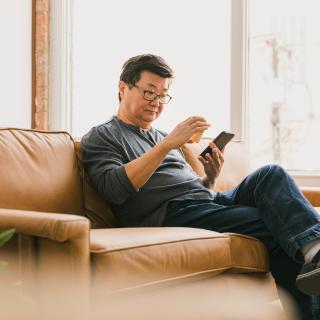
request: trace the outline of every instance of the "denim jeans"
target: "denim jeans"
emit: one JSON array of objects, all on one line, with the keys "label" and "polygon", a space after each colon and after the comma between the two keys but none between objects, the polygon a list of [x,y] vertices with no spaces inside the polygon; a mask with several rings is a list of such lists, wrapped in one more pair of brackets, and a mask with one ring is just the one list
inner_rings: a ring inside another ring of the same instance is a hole
[{"label": "denim jeans", "polygon": [[201,228],[219,232],[233,232],[252,236],[262,241],[268,250],[270,258],[270,268],[277,284],[287,290],[296,302],[304,320],[320,319],[320,296],[311,297],[303,294],[295,286],[295,280],[304,261],[300,249],[304,244],[312,240],[320,239],[320,216],[299,190],[292,178],[279,165],[267,165],[257,170],[244,179],[237,187],[224,192],[218,192],[213,201],[207,200],[181,200],[171,201],[168,205],[167,214],[162,226],[180,226]]}]

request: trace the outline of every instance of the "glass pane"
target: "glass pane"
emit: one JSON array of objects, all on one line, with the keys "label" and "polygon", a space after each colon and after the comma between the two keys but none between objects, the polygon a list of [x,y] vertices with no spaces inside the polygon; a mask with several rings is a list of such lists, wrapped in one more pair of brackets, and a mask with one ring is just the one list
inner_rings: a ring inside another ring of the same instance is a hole
[{"label": "glass pane", "polygon": [[93,126],[104,122],[117,111],[118,82],[123,62],[131,56],[143,53],[153,53],[164,57],[175,71],[176,78],[169,93],[173,98],[166,107],[160,118],[156,121],[155,127],[169,132],[179,122],[192,115],[201,115],[207,118],[212,125],[209,135],[214,135],[221,130],[228,130],[230,126],[229,116],[230,64],[230,1],[222,0],[177,1],[163,0],[160,5],[155,5],[146,0],[131,1],[77,0],[74,4],[73,63],[73,135],[81,136]]},{"label": "glass pane", "polygon": [[320,148],[319,140],[320,118],[320,92],[319,88],[320,78],[320,21],[318,17],[318,0],[295,1],[291,0],[249,0],[249,107],[248,120],[250,155],[256,166],[271,162],[280,164],[290,170],[299,171],[315,171],[320,170]]},{"label": "glass pane", "polygon": [[32,90],[31,86],[32,72],[32,57],[31,53],[32,49],[32,1],[11,0],[9,1],[0,1],[0,37],[1,41],[0,60],[0,127],[8,127],[31,128],[31,94]]}]

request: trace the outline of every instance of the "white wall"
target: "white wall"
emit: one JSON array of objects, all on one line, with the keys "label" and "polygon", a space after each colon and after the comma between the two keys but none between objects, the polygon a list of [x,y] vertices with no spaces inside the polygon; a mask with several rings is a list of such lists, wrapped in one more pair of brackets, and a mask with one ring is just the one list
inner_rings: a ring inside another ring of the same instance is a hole
[{"label": "white wall", "polygon": [[0,58],[0,127],[31,127],[31,56],[32,22],[32,0],[0,0],[0,37],[1,41]]}]

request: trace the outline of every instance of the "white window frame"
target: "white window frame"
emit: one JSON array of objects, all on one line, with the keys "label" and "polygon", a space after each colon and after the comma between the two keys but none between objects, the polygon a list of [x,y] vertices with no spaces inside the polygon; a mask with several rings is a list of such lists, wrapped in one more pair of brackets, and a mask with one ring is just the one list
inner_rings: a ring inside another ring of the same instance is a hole
[{"label": "white window frame", "polygon": [[[51,84],[49,126],[50,130],[65,130],[72,133],[72,45],[73,23],[73,0],[56,0],[51,2]],[[249,0],[231,0],[231,60],[230,109],[231,107],[230,116],[231,129],[236,135],[236,139],[240,141],[248,148],[248,113],[247,111],[248,101],[248,13]],[[300,186],[320,186],[320,176],[319,172],[309,173],[303,172],[289,172]]]},{"label": "white window frame", "polygon": [[242,142],[248,147],[248,128],[246,118],[247,112],[246,107],[248,104],[248,94],[247,85],[248,81],[247,77],[248,73],[248,61],[247,34],[248,30],[247,19],[247,0],[232,0],[231,5],[231,65],[230,70],[231,74],[230,77],[231,81],[230,88],[230,106],[231,110],[230,115],[231,130],[236,134],[236,139]]},{"label": "white window frame", "polygon": [[72,58],[73,50],[72,52],[73,18],[73,0],[56,0],[51,2],[51,11],[50,28],[51,32],[50,47],[50,68],[51,72],[50,91],[49,130],[64,130],[72,133]]}]

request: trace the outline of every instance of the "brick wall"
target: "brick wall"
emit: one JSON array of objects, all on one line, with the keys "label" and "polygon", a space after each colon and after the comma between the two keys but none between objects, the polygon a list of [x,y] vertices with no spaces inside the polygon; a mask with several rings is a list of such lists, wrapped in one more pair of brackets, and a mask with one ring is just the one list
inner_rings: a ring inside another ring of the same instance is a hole
[{"label": "brick wall", "polygon": [[50,0],[33,0],[32,3],[33,9],[33,25],[32,29],[33,45],[32,53],[33,57],[32,66],[33,80],[32,87],[32,128],[37,129],[44,130],[48,129],[49,88],[50,72],[50,62],[49,58],[50,48]]}]

